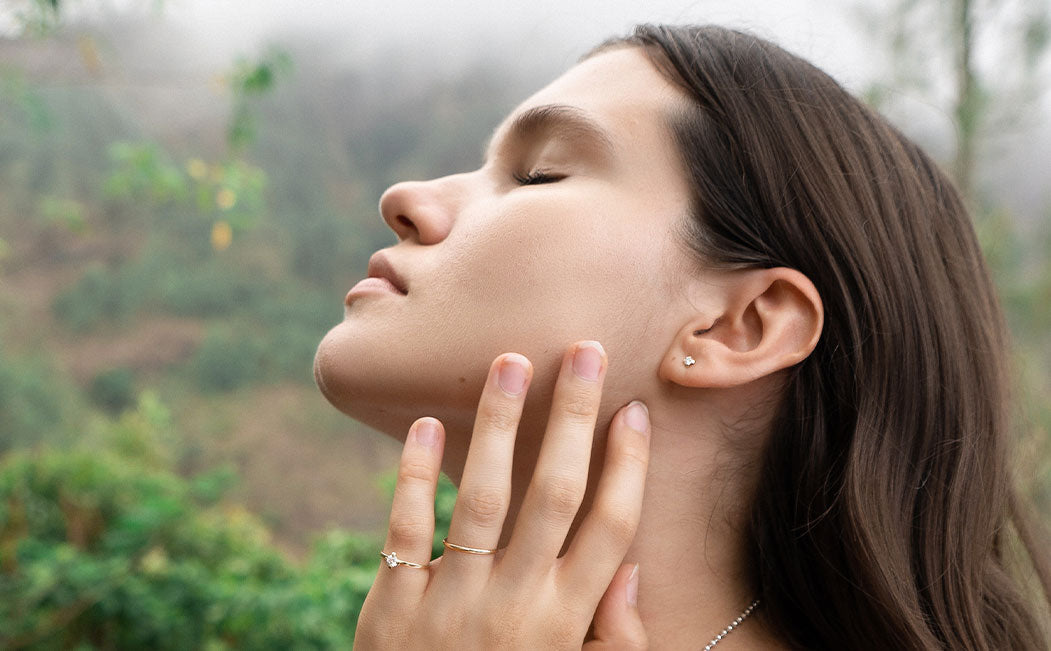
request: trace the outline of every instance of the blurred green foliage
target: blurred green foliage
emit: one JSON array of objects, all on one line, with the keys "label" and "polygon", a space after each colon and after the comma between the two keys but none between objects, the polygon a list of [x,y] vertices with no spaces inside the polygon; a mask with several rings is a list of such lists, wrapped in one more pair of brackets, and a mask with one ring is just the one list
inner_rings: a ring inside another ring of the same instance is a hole
[{"label": "blurred green foliage", "polygon": [[228,144],[232,150],[239,150],[252,143],[256,136],[256,122],[252,106],[255,97],[265,94],[272,89],[278,77],[288,73],[292,67],[292,59],[288,53],[276,48],[272,48],[255,60],[242,58],[237,61],[228,82],[234,96],[233,112],[227,131]]},{"label": "blurred green foliage", "polygon": [[53,307],[56,316],[76,332],[87,332],[104,322],[118,321],[130,314],[139,304],[142,292],[138,277],[115,270],[109,270],[99,264],[92,264],[85,270],[83,275],[72,287],[56,296]]},{"label": "blurred green foliage", "polygon": [[259,341],[244,336],[228,328],[216,328],[209,332],[192,362],[199,386],[206,391],[226,391],[234,389],[248,382],[258,375],[262,357],[266,352]]},{"label": "blurred green foliage", "polygon": [[[26,80],[25,76],[17,71],[5,68],[0,68],[0,98],[4,99],[7,110],[0,114],[0,126],[8,126],[12,124],[25,125],[31,133],[40,134],[54,127],[54,120],[41,95],[33,90],[31,84]],[[0,153],[5,150],[0,147]]]},{"label": "blurred green foliage", "polygon": [[109,148],[109,155],[115,167],[103,186],[106,196],[134,201],[145,201],[160,204],[185,200],[188,190],[182,171],[171,162],[155,143],[146,142],[140,143],[122,141],[113,143]]},{"label": "blurred green foliage", "polygon": [[[133,410],[96,426],[79,447],[67,450],[48,448],[7,454],[0,463],[0,648],[130,648],[179,649],[350,648],[357,616],[380,562],[381,539],[335,531],[319,537],[308,558],[299,565],[289,562],[271,543],[266,529],[256,516],[222,499],[234,479],[227,467],[186,478],[174,472],[176,436],[167,410],[148,392]],[[452,485],[443,478],[436,508],[437,526],[435,553],[439,554],[455,498]]]},{"label": "blurred green foliage", "polygon": [[41,441],[53,441],[60,443],[66,440],[65,426],[77,412],[76,388],[42,355],[20,355],[12,354],[0,346],[0,456],[10,450],[31,446]]},{"label": "blurred green foliage", "polygon": [[94,403],[108,412],[114,414],[120,414],[135,403],[134,374],[130,369],[122,367],[105,370],[99,373],[92,379],[88,392],[89,397]]}]

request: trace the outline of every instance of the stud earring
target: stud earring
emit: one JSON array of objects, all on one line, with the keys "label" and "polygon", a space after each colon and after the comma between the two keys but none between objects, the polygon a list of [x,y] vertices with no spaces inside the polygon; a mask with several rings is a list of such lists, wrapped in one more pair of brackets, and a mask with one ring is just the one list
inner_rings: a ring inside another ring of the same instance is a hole
[{"label": "stud earring", "polygon": [[686,356],[683,360],[683,362],[684,366],[689,367],[695,364],[696,362],[697,361],[692,358],[692,356]]}]

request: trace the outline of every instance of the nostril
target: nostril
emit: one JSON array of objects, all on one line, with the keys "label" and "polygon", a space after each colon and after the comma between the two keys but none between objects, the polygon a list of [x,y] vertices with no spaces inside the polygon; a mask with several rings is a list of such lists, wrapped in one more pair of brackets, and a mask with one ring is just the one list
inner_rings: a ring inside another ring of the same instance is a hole
[{"label": "nostril", "polygon": [[414,226],[413,222],[409,219],[402,215],[397,216],[397,221],[402,225],[409,228],[413,228]]}]

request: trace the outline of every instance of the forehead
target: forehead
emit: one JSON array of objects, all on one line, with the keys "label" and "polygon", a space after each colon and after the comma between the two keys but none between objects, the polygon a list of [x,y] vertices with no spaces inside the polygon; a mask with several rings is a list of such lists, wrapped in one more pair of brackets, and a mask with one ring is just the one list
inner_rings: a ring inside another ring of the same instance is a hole
[{"label": "forehead", "polygon": [[579,63],[520,104],[497,129],[493,141],[500,141],[518,117],[537,107],[560,105],[575,109],[577,114],[592,121],[608,135],[617,150],[628,144],[638,144],[640,140],[659,141],[666,145],[670,145],[667,118],[686,101],[683,93],[659,73],[642,50],[634,47],[622,47],[602,52]]}]

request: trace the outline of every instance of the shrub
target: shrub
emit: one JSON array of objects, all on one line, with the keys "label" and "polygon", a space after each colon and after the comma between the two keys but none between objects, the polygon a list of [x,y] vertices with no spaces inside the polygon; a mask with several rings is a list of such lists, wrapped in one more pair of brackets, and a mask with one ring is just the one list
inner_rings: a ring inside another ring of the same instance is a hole
[{"label": "shrub", "polygon": [[162,649],[301,648],[336,649],[351,647],[356,618],[379,564],[377,540],[337,531],[320,539],[302,569],[291,564],[270,544],[268,532],[252,514],[218,499],[223,487],[229,486],[230,474],[226,469],[189,479],[173,474],[165,442],[172,433],[163,407],[147,394],[138,407],[91,437],[90,447],[63,451],[44,449],[7,455],[0,464],[0,648],[139,648]]},{"label": "shrub", "polygon": [[258,376],[261,365],[261,346],[250,333],[220,327],[212,329],[206,336],[200,348],[191,362],[193,373],[199,387],[207,391],[229,391],[246,384]]},{"label": "shrub", "polygon": [[88,268],[76,284],[58,295],[53,304],[53,311],[58,318],[74,331],[83,332],[92,330],[104,322],[121,319],[132,314],[140,303],[144,280],[130,269],[124,271],[108,269],[99,265],[95,265]]},{"label": "shrub", "polygon": [[12,448],[34,444],[41,441],[60,442],[65,433],[64,424],[77,402],[73,387],[68,385],[44,359],[8,355],[0,347],[0,453]]},{"label": "shrub", "polygon": [[93,379],[89,388],[89,396],[93,403],[112,414],[118,414],[131,406],[135,403],[134,382],[134,375],[130,369],[121,367],[100,372]]},{"label": "shrub", "polygon": [[267,282],[257,274],[219,261],[213,261],[187,270],[171,262],[167,268],[159,269],[157,285],[154,291],[159,308],[171,313],[189,316],[210,316],[225,315],[237,310],[253,307],[267,292]]}]

